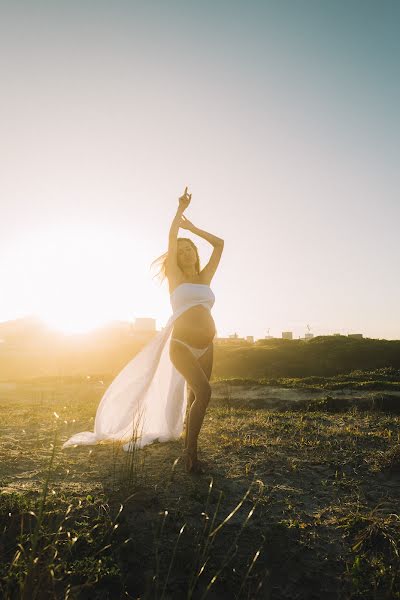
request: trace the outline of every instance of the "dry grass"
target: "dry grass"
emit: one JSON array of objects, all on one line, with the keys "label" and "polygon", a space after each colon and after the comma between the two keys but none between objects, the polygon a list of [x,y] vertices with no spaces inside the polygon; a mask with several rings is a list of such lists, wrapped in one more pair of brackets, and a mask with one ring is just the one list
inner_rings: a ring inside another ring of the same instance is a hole
[{"label": "dry grass", "polygon": [[228,397],[209,406],[200,440],[201,456],[209,466],[206,476],[187,477],[180,460],[181,445],[179,441],[148,446],[133,456],[124,452],[119,443],[60,449],[63,442],[74,432],[93,428],[93,418],[103,389],[90,382],[83,384],[41,387],[25,385],[2,393],[0,400],[0,466],[1,584],[0,590],[6,598],[48,598],[269,598],[274,599],[351,598],[400,598],[399,554],[400,542],[399,498],[400,494],[400,416],[376,411],[360,411],[355,407],[342,412],[273,410],[236,407]]}]

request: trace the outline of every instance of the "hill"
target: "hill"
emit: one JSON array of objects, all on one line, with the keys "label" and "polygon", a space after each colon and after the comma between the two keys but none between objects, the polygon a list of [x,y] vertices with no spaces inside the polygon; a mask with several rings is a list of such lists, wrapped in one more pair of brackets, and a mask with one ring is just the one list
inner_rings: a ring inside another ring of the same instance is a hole
[{"label": "hill", "polygon": [[[67,335],[52,331],[37,319],[28,318],[0,324],[0,381],[37,377],[59,377],[95,375],[103,378],[114,377],[157,332],[135,332],[129,322],[112,322],[101,328],[85,334]],[[276,339],[268,340],[259,340],[253,343],[214,345],[213,379],[230,378],[243,378],[254,380],[277,378],[330,377],[358,370],[373,371],[386,368],[400,369],[400,340],[369,339],[357,339],[344,336],[318,336],[309,341]]]}]

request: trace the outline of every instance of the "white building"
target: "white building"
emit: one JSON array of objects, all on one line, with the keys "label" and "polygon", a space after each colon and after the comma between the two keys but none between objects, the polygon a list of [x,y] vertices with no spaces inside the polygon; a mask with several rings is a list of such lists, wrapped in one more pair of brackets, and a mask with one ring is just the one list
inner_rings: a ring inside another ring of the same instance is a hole
[{"label": "white building", "polygon": [[215,337],[213,341],[217,344],[240,344],[246,342],[246,339],[242,337],[239,337],[237,333],[229,335],[229,337]]},{"label": "white building", "polygon": [[290,331],[286,331],[282,332],[282,339],[286,339],[291,340],[293,339],[293,333]]}]

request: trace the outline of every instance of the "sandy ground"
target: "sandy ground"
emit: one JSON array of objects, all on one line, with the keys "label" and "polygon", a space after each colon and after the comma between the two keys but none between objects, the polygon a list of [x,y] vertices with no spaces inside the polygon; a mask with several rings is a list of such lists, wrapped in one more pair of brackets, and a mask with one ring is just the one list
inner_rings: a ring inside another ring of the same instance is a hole
[{"label": "sandy ground", "polygon": [[[338,390],[334,390],[309,388],[286,388],[277,386],[261,385],[231,385],[228,383],[214,383],[212,387],[212,398],[219,400],[228,398],[233,401],[246,402],[256,401],[259,406],[264,406],[270,408],[278,408],[286,407],[290,408],[290,404],[299,401],[325,399],[328,397],[338,399],[363,399],[367,400],[380,399],[383,393],[375,390],[361,390],[343,388]],[[388,391],[384,390],[384,395],[389,397],[398,398],[400,403],[400,391]]]},{"label": "sandy ground", "polygon": [[[61,450],[61,445],[72,433],[92,428],[95,411],[102,392],[102,385],[90,383],[72,386],[15,386],[0,390],[0,483],[2,494],[21,494],[34,498],[39,496],[47,470],[51,443],[56,430],[56,453],[49,494],[62,507],[90,496],[114,515],[122,503],[124,508],[119,518],[120,528],[114,539],[118,551],[113,557],[121,569],[123,581],[132,598],[142,597],[154,574],[154,540],[162,546],[161,575],[165,579],[180,529],[185,524],[169,578],[165,598],[187,598],[187,558],[194,552],[196,535],[203,525],[205,511],[212,517],[220,499],[216,523],[222,523],[245,497],[242,506],[225,524],[216,536],[201,580],[203,587],[219,569],[232,545],[236,547],[235,555],[223,569],[207,598],[234,598],[256,552],[261,551],[239,597],[282,599],[386,598],[395,567],[399,566],[393,548],[400,547],[400,521],[397,515],[400,493],[399,416],[353,409],[337,414],[318,412],[294,412],[277,408],[278,404],[311,397],[308,391],[258,386],[234,386],[214,385],[212,402],[208,410],[200,438],[201,457],[205,462],[206,474],[196,477],[186,475],[181,460],[182,442],[156,443],[138,452],[132,469],[132,457],[119,446],[107,444]],[[377,553],[390,572],[379,571],[380,563],[372,562]],[[365,569],[362,578],[357,576],[360,555]],[[159,526],[166,510],[168,515],[162,535]],[[265,402],[266,407],[251,407],[253,400]],[[247,515],[254,506],[254,513],[243,528]],[[333,395],[325,390],[312,397]],[[376,537],[375,546],[370,544],[373,531]],[[134,477],[129,482],[129,468]]]}]

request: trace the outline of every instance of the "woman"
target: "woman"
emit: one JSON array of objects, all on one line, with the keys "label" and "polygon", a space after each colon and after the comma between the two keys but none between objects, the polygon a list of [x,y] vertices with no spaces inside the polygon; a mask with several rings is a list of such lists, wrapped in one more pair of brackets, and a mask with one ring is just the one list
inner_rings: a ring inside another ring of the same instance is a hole
[{"label": "woman", "polygon": [[[223,240],[198,229],[182,215],[192,199],[186,190],[179,200],[179,206],[170,229],[168,252],[160,257],[163,275],[167,276],[173,313],[166,325],[122,370],[112,382],[103,396],[97,409],[93,432],[86,431],[75,434],[64,443],[62,447],[116,440],[121,441],[130,440],[123,446],[128,452],[134,447],[142,447],[156,440],[165,441],[178,438],[182,431],[186,405],[188,408],[184,457],[187,472],[195,472],[201,469],[197,456],[197,439],[210,396],[209,380],[212,366],[215,327],[210,312],[215,300],[210,284],[219,262],[224,244]],[[176,238],[180,226],[208,240],[215,247],[209,262],[201,272],[197,248],[189,238]]]},{"label": "woman", "polygon": [[[186,380],[188,387],[184,457],[186,470],[190,472],[202,471],[197,454],[197,440],[211,395],[210,379],[213,361],[213,339],[216,332],[214,322],[209,309],[201,303],[188,309],[175,321],[170,342],[170,357],[173,364]],[[169,243],[165,269],[171,295],[181,284],[195,284],[209,287],[220,260],[225,242],[220,238],[199,229],[184,217],[183,213],[192,199],[186,188],[183,196],[179,198],[179,206],[169,232]],[[177,237],[179,227],[186,229],[210,242],[214,248],[208,264],[200,271],[199,258],[196,246],[190,239]]]}]

